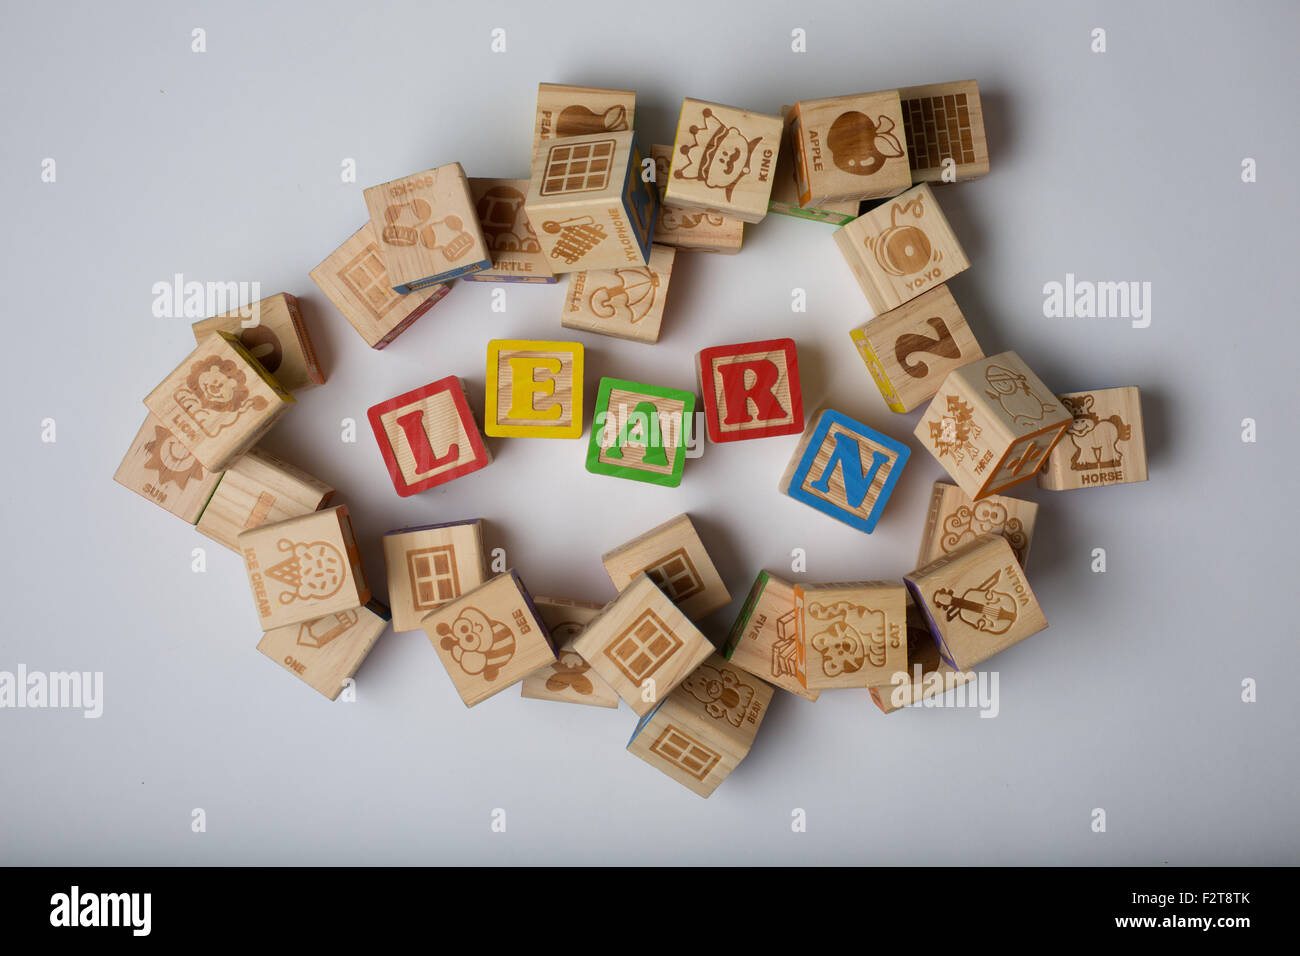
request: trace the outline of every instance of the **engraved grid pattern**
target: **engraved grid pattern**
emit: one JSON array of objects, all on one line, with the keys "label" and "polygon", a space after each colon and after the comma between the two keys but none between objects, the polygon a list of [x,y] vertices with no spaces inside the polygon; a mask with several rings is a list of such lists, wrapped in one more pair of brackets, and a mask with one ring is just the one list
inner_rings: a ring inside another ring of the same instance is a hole
[{"label": "engraved grid pattern", "polygon": [[611,139],[588,143],[572,144],[560,143],[551,147],[542,179],[540,194],[544,196],[597,191],[608,187],[616,142]]},{"label": "engraved grid pattern", "polygon": [[704,591],[704,584],[684,548],[679,548],[643,570],[658,587],[676,604]]},{"label": "engraved grid pattern", "polygon": [[454,546],[442,545],[407,552],[407,560],[412,598],[415,608],[422,610],[432,609],[459,596],[459,585],[455,562]]},{"label": "engraved grid pattern", "polygon": [[650,677],[683,643],[653,610],[647,609],[618,638],[605,648],[604,653],[629,680],[637,684]]},{"label": "engraved grid pattern", "polygon": [[721,755],[674,725],[669,725],[656,741],[650,747],[651,752],[673,764],[697,779],[704,780],[721,759]]},{"label": "engraved grid pattern", "polygon": [[402,297],[389,287],[387,273],[379,256],[377,243],[371,243],[362,252],[343,267],[338,274],[338,279],[365,304],[374,319],[379,320],[399,302]]},{"label": "engraved grid pattern", "polygon": [[910,166],[913,170],[939,167],[944,159],[951,157],[958,164],[974,163],[976,159],[973,142],[966,93],[912,99],[903,101],[903,109]]}]

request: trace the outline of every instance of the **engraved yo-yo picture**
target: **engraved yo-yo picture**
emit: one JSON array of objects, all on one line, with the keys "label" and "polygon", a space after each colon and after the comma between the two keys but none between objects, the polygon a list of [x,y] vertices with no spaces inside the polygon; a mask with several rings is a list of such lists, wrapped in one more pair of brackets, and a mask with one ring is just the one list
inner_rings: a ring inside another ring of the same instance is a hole
[{"label": "engraved yo-yo picture", "polygon": [[872,175],[882,168],[888,159],[902,157],[906,153],[894,132],[894,121],[884,115],[874,119],[856,110],[840,114],[832,124],[825,140],[835,166],[840,170],[856,175]]},{"label": "engraved yo-yo picture", "polygon": [[896,276],[909,275],[920,271],[930,264],[940,262],[943,256],[941,251],[934,249],[925,231],[905,218],[909,215],[918,220],[924,217],[923,197],[918,197],[901,206],[896,204],[891,208],[891,225],[874,237],[864,238],[864,243],[873,253],[877,261],[886,272]]}]

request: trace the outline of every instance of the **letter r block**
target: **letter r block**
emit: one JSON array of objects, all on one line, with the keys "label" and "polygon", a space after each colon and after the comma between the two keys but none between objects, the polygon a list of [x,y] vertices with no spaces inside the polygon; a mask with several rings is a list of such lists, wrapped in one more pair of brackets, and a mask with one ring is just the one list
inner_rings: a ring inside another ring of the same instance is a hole
[{"label": "letter r block", "polygon": [[805,425],[795,342],[786,338],[706,348],[697,354],[697,373],[700,383],[709,439],[715,443],[801,433]]},{"label": "letter r block", "polygon": [[488,343],[484,427],[487,435],[499,437],[580,438],[583,431],[583,389],[584,347],[579,343],[548,341],[493,340]]},{"label": "letter r block", "polygon": [[455,376],[449,376],[371,407],[367,415],[398,496],[407,497],[486,467],[491,459],[470,410],[462,382]]}]

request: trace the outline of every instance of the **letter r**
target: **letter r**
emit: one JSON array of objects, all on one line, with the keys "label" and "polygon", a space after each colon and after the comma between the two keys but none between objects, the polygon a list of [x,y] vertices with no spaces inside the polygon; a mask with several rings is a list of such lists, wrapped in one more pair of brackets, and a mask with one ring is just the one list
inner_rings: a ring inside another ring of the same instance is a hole
[{"label": "letter r", "polygon": [[[753,359],[720,364],[715,367],[716,374],[721,377],[726,411],[722,424],[729,426],[748,423],[755,418],[761,421],[786,418],[789,414],[781,404],[774,391],[780,380],[781,371],[771,359]],[[745,383],[748,372],[753,374],[752,382],[748,387]],[[750,401],[754,406],[755,412],[752,416],[749,411]]]}]

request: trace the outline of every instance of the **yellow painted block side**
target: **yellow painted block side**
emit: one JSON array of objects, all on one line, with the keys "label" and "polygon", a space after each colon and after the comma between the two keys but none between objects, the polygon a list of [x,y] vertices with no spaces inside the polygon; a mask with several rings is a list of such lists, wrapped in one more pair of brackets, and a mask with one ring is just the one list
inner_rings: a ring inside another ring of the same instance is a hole
[{"label": "yellow painted block side", "polygon": [[[584,374],[584,346],[576,342],[513,340],[502,339],[489,341],[486,360],[484,433],[494,437],[580,438],[584,430],[583,382]],[[556,394],[566,364],[570,367],[568,396],[561,403],[563,408],[558,416],[551,416],[548,408],[560,408],[553,403],[546,409],[536,408],[537,399]],[[509,382],[503,382],[501,376],[502,353],[506,353],[505,363],[518,374],[529,375],[530,387],[517,388],[513,375]],[[521,424],[520,420],[536,420],[538,424]],[[553,424],[546,424],[549,418],[563,419]],[[539,378],[538,370],[548,373]],[[521,356],[509,355],[516,352],[525,354]]]},{"label": "yellow painted block side", "polygon": [[869,370],[888,406],[893,412],[904,413],[906,409],[885,372],[866,337],[859,328],[850,331],[851,337]]}]

